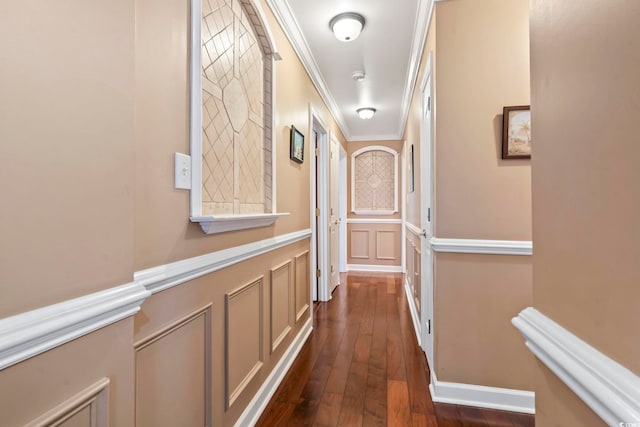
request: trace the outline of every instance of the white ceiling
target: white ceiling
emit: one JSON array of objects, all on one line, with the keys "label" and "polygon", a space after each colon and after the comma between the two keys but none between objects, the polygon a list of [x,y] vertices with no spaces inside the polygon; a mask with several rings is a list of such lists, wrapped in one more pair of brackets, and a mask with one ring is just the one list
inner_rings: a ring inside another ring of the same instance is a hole
[{"label": "white ceiling", "polygon": [[[429,19],[430,0],[267,0],[323,98],[332,112],[348,141],[402,139],[411,95],[414,86]],[[336,15],[345,12],[357,12],[366,18],[365,26],[359,38],[354,41],[345,43],[337,40],[329,28],[329,21]],[[376,115],[371,120],[361,120],[355,110],[362,107],[372,107],[377,109]],[[355,82],[352,77],[353,71],[365,71],[366,77],[363,82]]]}]

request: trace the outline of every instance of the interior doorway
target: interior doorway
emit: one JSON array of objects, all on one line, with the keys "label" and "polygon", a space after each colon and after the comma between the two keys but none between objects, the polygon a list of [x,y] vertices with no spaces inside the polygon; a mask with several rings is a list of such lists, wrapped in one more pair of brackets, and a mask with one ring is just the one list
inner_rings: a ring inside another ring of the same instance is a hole
[{"label": "interior doorway", "polygon": [[421,86],[421,111],[420,134],[420,193],[421,207],[420,218],[422,231],[421,236],[420,279],[421,299],[420,303],[421,309],[421,341],[422,347],[426,354],[429,366],[433,366],[434,336],[433,313],[434,309],[433,298],[433,282],[434,278],[433,261],[433,252],[430,241],[433,236],[434,203],[433,192],[434,175],[433,148],[433,113],[434,107],[433,92],[432,55],[429,54],[425,76]]},{"label": "interior doorway", "polygon": [[309,111],[310,133],[312,137],[311,154],[311,211],[312,241],[311,245],[312,253],[311,284],[313,301],[329,301],[329,296],[328,290],[329,252],[328,227],[329,220],[328,211],[328,154],[329,146],[327,125],[310,104]]}]

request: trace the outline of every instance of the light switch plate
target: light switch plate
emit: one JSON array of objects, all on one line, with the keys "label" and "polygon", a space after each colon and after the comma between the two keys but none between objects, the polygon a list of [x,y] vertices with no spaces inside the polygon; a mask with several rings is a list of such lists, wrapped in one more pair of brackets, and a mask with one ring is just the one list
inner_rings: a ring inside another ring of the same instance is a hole
[{"label": "light switch plate", "polygon": [[191,189],[191,156],[180,153],[175,153],[175,189]]}]

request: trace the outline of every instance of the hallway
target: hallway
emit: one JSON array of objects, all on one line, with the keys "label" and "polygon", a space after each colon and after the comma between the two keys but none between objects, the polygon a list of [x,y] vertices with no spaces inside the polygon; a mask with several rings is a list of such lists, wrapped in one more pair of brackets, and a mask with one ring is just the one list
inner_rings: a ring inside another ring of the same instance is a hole
[{"label": "hallway", "polygon": [[261,426],[443,426],[534,426],[534,417],[529,415],[444,404],[433,404],[428,389],[428,368],[424,355],[417,344],[400,274],[359,275],[348,274],[345,283],[337,288],[330,302],[316,305],[313,332],[256,425]]}]

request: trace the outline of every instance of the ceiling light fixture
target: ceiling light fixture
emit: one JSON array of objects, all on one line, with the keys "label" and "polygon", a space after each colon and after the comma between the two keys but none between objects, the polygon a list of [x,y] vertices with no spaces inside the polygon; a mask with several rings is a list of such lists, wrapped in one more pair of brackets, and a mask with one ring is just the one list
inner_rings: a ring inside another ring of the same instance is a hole
[{"label": "ceiling light fixture", "polygon": [[357,82],[361,82],[365,80],[365,72],[363,71],[354,71],[352,74],[352,78]]},{"label": "ceiling light fixture", "polygon": [[348,42],[356,39],[364,27],[365,23],[365,20],[363,16],[359,14],[351,12],[347,12],[338,15],[331,19],[329,25],[335,36],[339,41]]},{"label": "ceiling light fixture", "polygon": [[361,119],[366,120],[370,119],[374,116],[376,112],[376,108],[367,107],[365,108],[360,108],[356,110],[356,111]]}]

